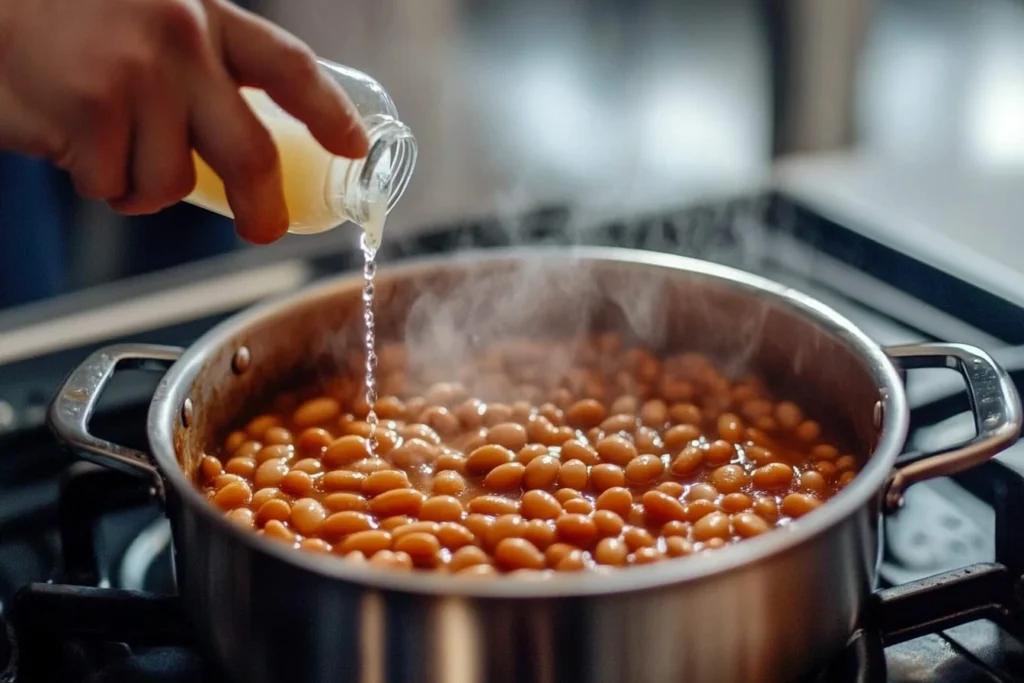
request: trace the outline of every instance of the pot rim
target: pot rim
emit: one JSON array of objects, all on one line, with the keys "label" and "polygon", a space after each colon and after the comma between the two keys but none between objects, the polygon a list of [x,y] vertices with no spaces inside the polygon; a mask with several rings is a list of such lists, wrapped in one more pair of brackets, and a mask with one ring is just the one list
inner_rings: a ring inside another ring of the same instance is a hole
[{"label": "pot rim", "polygon": [[700,561],[688,558],[604,573],[557,575],[543,580],[468,580],[431,572],[383,572],[333,556],[302,552],[233,524],[202,495],[178,463],[172,434],[182,405],[210,356],[225,343],[262,319],[344,287],[361,286],[361,275],[349,273],[254,306],[216,325],[194,342],[160,381],[148,412],[147,428],[152,454],[165,483],[176,491],[168,505],[181,504],[194,508],[218,531],[257,551],[325,577],[373,588],[420,594],[486,598],[551,598],[626,593],[701,580],[777,556],[828,531],[877,498],[893,472],[894,462],[905,442],[909,419],[906,396],[898,372],[882,348],[850,321],[816,299],[768,279],[733,268],[687,257],[630,249],[598,247],[532,248],[469,251],[453,256],[409,260],[378,274],[387,277],[407,277],[423,271],[455,266],[468,260],[475,266],[492,262],[557,259],[563,265],[568,254],[572,259],[687,271],[703,277],[727,281],[730,285],[773,299],[776,303],[818,323],[861,357],[875,380],[883,408],[881,432],[876,448],[857,477],[824,505],[787,526],[701,556]]}]

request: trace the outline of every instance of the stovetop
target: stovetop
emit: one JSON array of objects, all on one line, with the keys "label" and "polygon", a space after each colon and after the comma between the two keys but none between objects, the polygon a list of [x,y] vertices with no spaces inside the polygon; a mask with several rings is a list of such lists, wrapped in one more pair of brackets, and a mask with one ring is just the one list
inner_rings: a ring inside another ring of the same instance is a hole
[{"label": "stovetop", "polygon": [[[113,340],[96,333],[85,340],[45,345],[46,353],[24,354],[0,366],[0,681],[153,681],[184,682],[224,680],[193,637],[176,599],[168,525],[136,480],[76,460],[60,450],[41,422],[46,402],[64,375],[92,349]],[[1017,305],[878,244],[782,195],[763,195],[708,202],[664,215],[585,226],[561,209],[539,211],[514,221],[479,221],[427,229],[414,238],[392,241],[382,261],[511,244],[609,244],[696,255],[749,269],[797,287],[836,307],[883,345],[929,339],[980,343],[1004,362],[1019,385],[1024,378],[1024,316]],[[881,584],[849,646],[814,681],[912,682],[1024,681],[1024,583],[1024,480],[1019,471],[1020,449],[1013,449],[998,459],[959,476],[914,486],[901,513],[887,519]],[[915,373],[909,377],[915,442],[950,441],[963,429],[964,395],[941,374]],[[154,377],[121,373],[91,427],[98,435],[144,450],[144,416]],[[185,344],[235,309],[226,304],[220,311],[206,308],[116,335],[158,343]],[[356,265],[355,252],[341,248],[298,258],[308,280]],[[182,274],[179,285],[165,279],[163,296],[186,284],[195,294],[195,272]],[[223,262],[209,269],[218,278],[233,276]],[[110,307],[115,291],[94,305]],[[65,316],[82,315],[80,301]],[[5,335],[0,329],[0,360]]]}]

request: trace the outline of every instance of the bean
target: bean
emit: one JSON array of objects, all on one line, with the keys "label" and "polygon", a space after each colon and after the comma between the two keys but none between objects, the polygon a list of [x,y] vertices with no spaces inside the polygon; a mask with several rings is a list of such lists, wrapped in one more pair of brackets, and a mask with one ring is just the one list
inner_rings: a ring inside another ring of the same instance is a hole
[{"label": "bean", "polygon": [[308,473],[297,470],[290,470],[282,479],[280,483],[280,488],[284,491],[295,496],[305,496],[313,490],[314,482]]},{"label": "bean", "polygon": [[348,466],[371,455],[368,442],[364,437],[350,434],[336,439],[328,445],[322,456],[322,461],[325,467],[335,469]]},{"label": "bean", "polygon": [[411,558],[414,565],[418,567],[429,568],[435,567],[439,560],[438,554],[442,546],[434,534],[416,531],[395,538],[393,546],[395,551],[405,553]]},{"label": "bean", "polygon": [[597,537],[597,528],[593,519],[583,514],[563,513],[554,521],[559,540],[584,548],[589,547]]},{"label": "bean", "polygon": [[681,424],[672,427],[666,431],[663,437],[663,442],[667,450],[672,451],[678,451],[688,446],[693,442],[699,439],[701,435],[700,429],[696,426],[691,424]]},{"label": "bean", "polygon": [[242,507],[230,511],[226,514],[226,518],[232,522],[244,528],[253,528],[255,524],[255,520],[253,511],[250,508]]},{"label": "bean", "polygon": [[263,462],[255,471],[253,477],[254,485],[260,488],[278,487],[289,471],[289,467],[285,461],[280,459],[270,459]]},{"label": "bean", "polygon": [[704,452],[704,460],[707,465],[715,467],[728,463],[736,454],[735,446],[727,441],[721,439],[712,442],[707,446]]},{"label": "bean", "polygon": [[674,403],[669,410],[669,416],[671,420],[677,423],[693,425],[700,425],[703,421],[702,413],[698,407],[689,403]]},{"label": "bean", "polygon": [[320,480],[321,487],[325,492],[341,491],[356,492],[361,490],[362,484],[366,477],[365,474],[343,470],[338,470],[330,472],[326,472]]},{"label": "bean", "polygon": [[644,494],[641,499],[645,510],[645,516],[655,523],[661,523],[671,520],[685,520],[685,510],[682,502],[662,492],[654,490]]},{"label": "bean", "polygon": [[369,475],[378,472],[392,469],[388,462],[381,458],[370,456],[357,461],[350,466],[353,470],[359,472]]},{"label": "bean", "polygon": [[332,548],[327,542],[319,538],[308,538],[303,540],[299,544],[299,549],[308,552],[327,553],[331,552]]},{"label": "bean", "polygon": [[470,513],[462,523],[476,538],[482,542],[491,526],[493,526],[494,520],[494,516],[478,513]]},{"label": "bean", "polygon": [[463,507],[459,500],[449,495],[435,495],[425,500],[420,509],[419,515],[421,519],[438,522],[453,522],[461,520],[463,513]]},{"label": "bean", "polygon": [[816,422],[812,420],[805,420],[799,424],[793,432],[797,439],[806,443],[810,443],[818,440],[821,435],[820,425]]},{"label": "bean", "polygon": [[295,446],[286,444],[277,444],[261,447],[255,455],[255,460],[258,465],[270,459],[279,459],[287,462],[293,459],[295,454]]},{"label": "bean", "polygon": [[553,486],[558,476],[561,466],[559,460],[553,456],[546,455],[532,460],[526,467],[523,473],[522,483],[523,489],[548,489]]},{"label": "bean", "polygon": [[599,495],[596,501],[596,508],[599,510],[607,510],[615,513],[624,518],[628,515],[632,507],[633,501],[633,496],[629,490],[620,486],[607,488]]},{"label": "bean", "polygon": [[523,516],[528,519],[555,519],[562,511],[562,507],[556,498],[549,493],[541,490],[529,490],[523,494],[521,501],[521,511]]},{"label": "bean", "polygon": [[780,403],[775,406],[774,415],[780,427],[788,431],[792,431],[796,429],[803,420],[802,410],[795,404],[789,401]]},{"label": "bean", "polygon": [[601,462],[597,451],[589,445],[574,439],[563,442],[561,449],[561,455],[563,460],[567,462],[573,460],[577,460],[582,462],[587,466],[594,466]]},{"label": "bean", "polygon": [[415,519],[407,515],[395,515],[393,516],[381,518],[378,524],[378,528],[382,529],[389,532],[392,532],[399,527],[413,523]]},{"label": "bean", "polygon": [[682,498],[686,490],[684,486],[678,482],[670,481],[666,481],[659,484],[655,489],[665,493],[675,498]]},{"label": "bean", "polygon": [[460,523],[452,522],[443,522],[437,525],[437,530],[435,534],[443,546],[451,550],[455,550],[474,543],[474,536],[472,532]]},{"label": "bean", "polygon": [[436,472],[445,471],[453,471],[464,475],[466,472],[466,458],[459,453],[451,452],[446,452],[438,456],[434,468]]},{"label": "bean", "polygon": [[588,398],[576,402],[567,409],[565,413],[565,417],[567,424],[577,429],[587,429],[597,426],[602,422],[606,415],[606,411],[603,405],[598,401],[592,398]]},{"label": "bean", "polygon": [[679,536],[671,536],[665,539],[665,552],[670,557],[680,557],[692,554],[694,550],[693,545],[689,540]]},{"label": "bean", "polygon": [[337,539],[351,534],[373,529],[374,525],[370,517],[365,513],[353,510],[346,510],[329,515],[324,521],[319,531],[325,537]]},{"label": "bean", "polygon": [[350,492],[338,492],[329,494],[321,500],[326,509],[332,512],[349,511],[368,512],[369,506],[367,499],[362,495]]},{"label": "bean", "polygon": [[508,449],[502,446],[494,444],[487,444],[472,451],[466,461],[466,469],[469,473],[476,474],[486,474],[500,465],[512,462],[514,457],[512,452]]},{"label": "bean", "polygon": [[607,436],[600,440],[596,445],[596,450],[602,462],[620,466],[620,467],[628,465],[630,461],[637,457],[638,453],[634,444],[624,437],[616,434],[616,435]]},{"label": "bean", "polygon": [[312,476],[322,473],[322,464],[320,460],[315,458],[305,458],[294,463],[291,468],[296,470],[303,471]]},{"label": "bean", "polygon": [[820,460],[825,460],[832,461],[837,459],[840,455],[838,449],[831,445],[825,444],[818,444],[812,448],[811,454],[813,458]]},{"label": "bean", "polygon": [[296,543],[297,539],[296,534],[289,529],[280,520],[269,520],[263,528],[263,534],[267,537],[290,544]]},{"label": "bean", "polygon": [[394,466],[404,470],[412,470],[433,462],[437,458],[438,452],[436,446],[417,438],[412,438],[405,441],[394,449],[389,451],[388,458]]},{"label": "bean", "polygon": [[613,414],[635,414],[637,411],[639,406],[636,398],[628,395],[619,396],[611,405],[610,410]]},{"label": "bean", "polygon": [[701,541],[706,541],[712,538],[719,538],[726,539],[731,536],[731,527],[729,515],[719,512],[714,512],[704,516],[695,522],[693,526],[693,535],[696,540]]},{"label": "bean", "polygon": [[508,462],[495,468],[488,473],[483,482],[484,487],[492,491],[501,492],[506,492],[514,489],[518,489],[523,478],[526,468],[523,464],[516,462]]},{"label": "bean", "polygon": [[223,473],[223,467],[221,462],[217,457],[206,455],[201,459],[199,469],[202,479],[206,481],[212,481],[218,476]]},{"label": "bean", "polygon": [[663,427],[668,420],[669,416],[669,412],[668,405],[662,399],[651,399],[644,403],[640,416],[643,423],[648,426],[659,428]]},{"label": "bean", "polygon": [[437,432],[440,436],[451,436],[457,433],[460,427],[459,419],[445,407],[437,405],[432,405],[425,409],[419,416],[418,421],[427,425]]},{"label": "bean", "polygon": [[261,415],[250,421],[246,427],[245,430],[249,437],[254,440],[262,440],[263,435],[268,428],[280,425],[280,418],[274,415]]},{"label": "bean", "polygon": [[332,436],[326,429],[312,427],[305,430],[299,435],[296,444],[299,451],[309,455],[321,455],[326,448],[333,440]]},{"label": "bean", "polygon": [[732,516],[732,522],[733,528],[738,535],[747,538],[755,536],[767,532],[770,528],[769,524],[757,514],[746,512]]},{"label": "bean", "polygon": [[336,418],[341,412],[338,401],[330,397],[321,397],[304,402],[297,408],[293,416],[293,423],[300,428],[305,428],[323,424]]},{"label": "bean", "polygon": [[779,513],[778,505],[776,501],[773,497],[759,497],[754,502],[753,507],[753,511],[761,517],[771,522],[777,520]]},{"label": "bean", "polygon": [[485,495],[474,498],[468,502],[468,510],[473,513],[491,515],[496,515],[517,513],[519,509],[519,502],[495,495]]},{"label": "bean", "polygon": [[276,499],[280,499],[284,495],[278,488],[263,488],[258,490],[254,493],[250,503],[251,508],[258,511],[262,505],[271,500]]},{"label": "bean", "polygon": [[850,455],[844,455],[835,460],[835,468],[841,472],[850,471],[855,469],[857,464],[855,458]]},{"label": "bean", "polygon": [[642,547],[649,547],[655,545],[655,540],[648,530],[635,526],[627,526],[622,533],[622,538],[628,548],[632,551]]},{"label": "bean", "polygon": [[591,467],[590,478],[592,487],[598,492],[602,492],[611,488],[624,486],[625,482],[625,476],[622,469],[618,466],[613,464],[602,464]]},{"label": "bean", "polygon": [[712,474],[712,482],[717,490],[725,494],[736,492],[747,485],[749,478],[746,472],[738,465],[723,465],[715,470]]},{"label": "bean", "polygon": [[374,404],[374,411],[380,420],[400,420],[405,418],[406,414],[406,406],[400,399],[394,396],[386,396],[377,400]]},{"label": "bean", "polygon": [[593,513],[592,518],[598,533],[599,537],[617,537],[622,531],[625,525],[623,519],[616,513],[610,510],[598,510]]},{"label": "bean", "polygon": [[213,498],[214,503],[224,510],[228,510],[248,504],[252,497],[252,492],[250,487],[245,481],[236,481],[228,484],[218,490]]},{"label": "bean", "polygon": [[784,514],[794,518],[800,517],[810,512],[821,505],[821,501],[811,496],[800,493],[791,493],[782,499],[781,509]]},{"label": "bean", "polygon": [[724,496],[719,503],[719,507],[724,511],[729,512],[740,512],[749,508],[753,503],[752,499],[747,494],[741,493],[732,493]]},{"label": "bean", "polygon": [[504,538],[497,546],[494,553],[495,561],[504,568],[508,570],[521,569],[530,569],[539,570],[545,568],[545,556],[534,546],[528,541],[522,538]]},{"label": "bean", "polygon": [[856,472],[852,471],[845,471],[840,474],[836,484],[841,488],[844,488],[852,482],[856,476]]},{"label": "bean", "polygon": [[562,504],[564,512],[577,514],[590,515],[594,510],[594,504],[585,498],[582,497],[569,500]]},{"label": "bean", "polygon": [[685,516],[685,520],[691,522],[695,522],[710,514],[718,510],[714,502],[704,499],[700,499],[688,503],[684,506]]},{"label": "bean", "polygon": [[261,505],[258,509],[256,516],[256,522],[262,526],[271,520],[285,521],[289,519],[291,512],[291,507],[286,501],[278,499],[271,499]]},{"label": "bean", "polygon": [[724,413],[718,417],[717,425],[718,433],[720,438],[729,442],[736,443],[740,442],[743,437],[743,425],[739,417],[732,413]]},{"label": "bean", "polygon": [[384,470],[370,473],[362,483],[361,490],[364,495],[371,497],[396,489],[408,488],[410,484],[408,477],[404,471],[398,470]]},{"label": "bean", "polygon": [[489,564],[489,559],[487,555],[483,550],[476,546],[467,545],[458,549],[453,553],[448,565],[449,568],[452,572],[457,573],[468,568]]},{"label": "bean", "polygon": [[549,521],[540,519],[534,519],[528,521],[523,537],[539,549],[543,551],[556,541],[556,530],[553,523]]},{"label": "bean", "polygon": [[[245,442],[235,450],[231,451],[231,457],[256,457],[257,455],[264,447],[262,443],[254,440],[250,440]],[[257,462],[261,461],[257,456]]]},{"label": "bean", "polygon": [[685,498],[688,501],[704,500],[713,501],[718,498],[719,492],[715,487],[707,483],[700,483],[689,486]]},{"label": "bean", "polygon": [[523,537],[528,527],[528,522],[524,518],[517,514],[507,514],[497,517],[486,533],[484,540],[486,546],[492,548],[496,547],[500,541],[506,538],[519,537]]},{"label": "bean", "polygon": [[658,562],[664,560],[664,554],[656,548],[652,547],[644,547],[636,550],[633,555],[632,563],[636,565],[644,565]]},{"label": "bean", "polygon": [[584,494],[574,489],[564,488],[555,491],[554,496],[560,505],[576,498],[582,498]]},{"label": "bean", "polygon": [[598,542],[594,552],[594,558],[596,562],[602,565],[613,566],[622,566],[626,563],[626,559],[628,554],[628,549],[624,541],[618,538],[609,537],[605,538]]},{"label": "bean", "polygon": [[285,427],[275,426],[267,429],[263,437],[263,441],[268,444],[275,444],[288,445],[294,443],[293,435]]},{"label": "bean", "polygon": [[357,532],[350,535],[340,544],[341,553],[346,554],[353,551],[359,551],[366,555],[371,556],[378,551],[389,549],[392,541],[390,533],[383,530],[378,529]]},{"label": "bean", "polygon": [[296,501],[291,509],[290,524],[297,532],[305,536],[315,536],[320,530],[327,516],[323,505],[317,500],[310,498],[303,498]]},{"label": "bean", "polygon": [[790,465],[783,463],[772,463],[753,470],[752,476],[753,482],[757,488],[764,490],[774,490],[786,488],[791,485],[793,478],[793,470]]},{"label": "bean", "polygon": [[550,545],[544,552],[546,563],[550,566],[554,567],[569,553],[578,549],[570,544],[561,542],[557,542]]},{"label": "bean", "polygon": [[375,496],[369,503],[371,512],[380,517],[399,515],[417,516],[419,513],[426,496],[419,491],[411,488],[400,488],[390,490]]},{"label": "bean", "polygon": [[824,477],[817,470],[809,470],[800,474],[799,481],[799,487],[805,491],[820,495],[824,493],[826,485]]},{"label": "bean", "polygon": [[638,426],[638,418],[632,414],[617,414],[609,416],[600,423],[599,427],[604,433],[611,434],[619,432],[633,433]]},{"label": "bean", "polygon": [[[224,452],[232,456],[234,453],[248,438],[247,434],[243,431],[234,431],[226,438],[224,445]],[[213,456],[205,456],[209,458]]]},{"label": "bean", "polygon": [[527,442],[527,431],[522,425],[512,422],[507,422],[494,425],[487,431],[487,439],[489,443],[501,446],[514,452],[523,448]]},{"label": "bean", "polygon": [[629,463],[625,468],[624,473],[627,480],[634,485],[642,485],[649,484],[660,478],[664,470],[664,464],[660,458],[654,455],[640,455]]}]

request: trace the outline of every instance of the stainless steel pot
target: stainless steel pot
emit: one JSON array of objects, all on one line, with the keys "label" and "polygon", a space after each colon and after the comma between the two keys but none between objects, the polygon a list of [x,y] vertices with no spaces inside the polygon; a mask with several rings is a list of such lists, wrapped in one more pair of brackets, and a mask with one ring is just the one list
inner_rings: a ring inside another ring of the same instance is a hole
[{"label": "stainless steel pot", "polygon": [[[881,349],[851,323],[808,296],[752,275],[690,259],[624,250],[494,252],[392,267],[379,277],[377,306],[381,336],[407,340],[412,350],[429,349],[422,361],[459,363],[461,341],[614,328],[664,349],[704,349],[733,369],[762,372],[779,392],[816,409],[870,459],[854,482],[823,507],[783,529],[701,556],[601,575],[560,576],[544,581],[465,581],[442,575],[377,572],[330,557],[301,553],[230,524],[195,489],[190,478],[205,448],[223,437],[230,422],[252,409],[253,399],[317,372],[326,372],[361,336],[360,279],[345,277],[249,310],[215,327],[187,350],[140,345],[111,346],[91,356],[68,379],[51,406],[50,421],[58,436],[90,460],[150,479],[172,522],[178,586],[200,637],[237,681],[468,683],[538,682],[625,683],[780,681],[796,679],[844,646],[874,585],[879,550],[880,514],[899,507],[904,489],[916,482],[972,466],[1016,441],[1021,427],[1021,401],[1004,371],[983,351],[959,344],[927,344]],[[908,429],[908,408],[900,372],[919,367],[949,367],[963,374],[979,431],[976,438],[895,468]],[[170,367],[154,395],[147,420],[151,453],[138,452],[91,436],[86,426],[102,390],[118,367]]]}]

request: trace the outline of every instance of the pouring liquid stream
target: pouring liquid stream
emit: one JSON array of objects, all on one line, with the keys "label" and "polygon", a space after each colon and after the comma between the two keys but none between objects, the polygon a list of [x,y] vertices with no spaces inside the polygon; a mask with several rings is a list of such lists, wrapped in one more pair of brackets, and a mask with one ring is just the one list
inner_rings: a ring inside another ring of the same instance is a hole
[{"label": "pouring liquid stream", "polygon": [[368,408],[366,421],[370,429],[368,443],[369,457],[377,457],[378,443],[376,436],[378,421],[374,408],[377,397],[375,370],[377,365],[377,357],[375,349],[374,282],[376,271],[375,257],[379,247],[387,211],[386,194],[380,193],[370,202],[367,220],[362,227],[361,246],[364,256],[362,297],[365,332],[365,398]]}]

